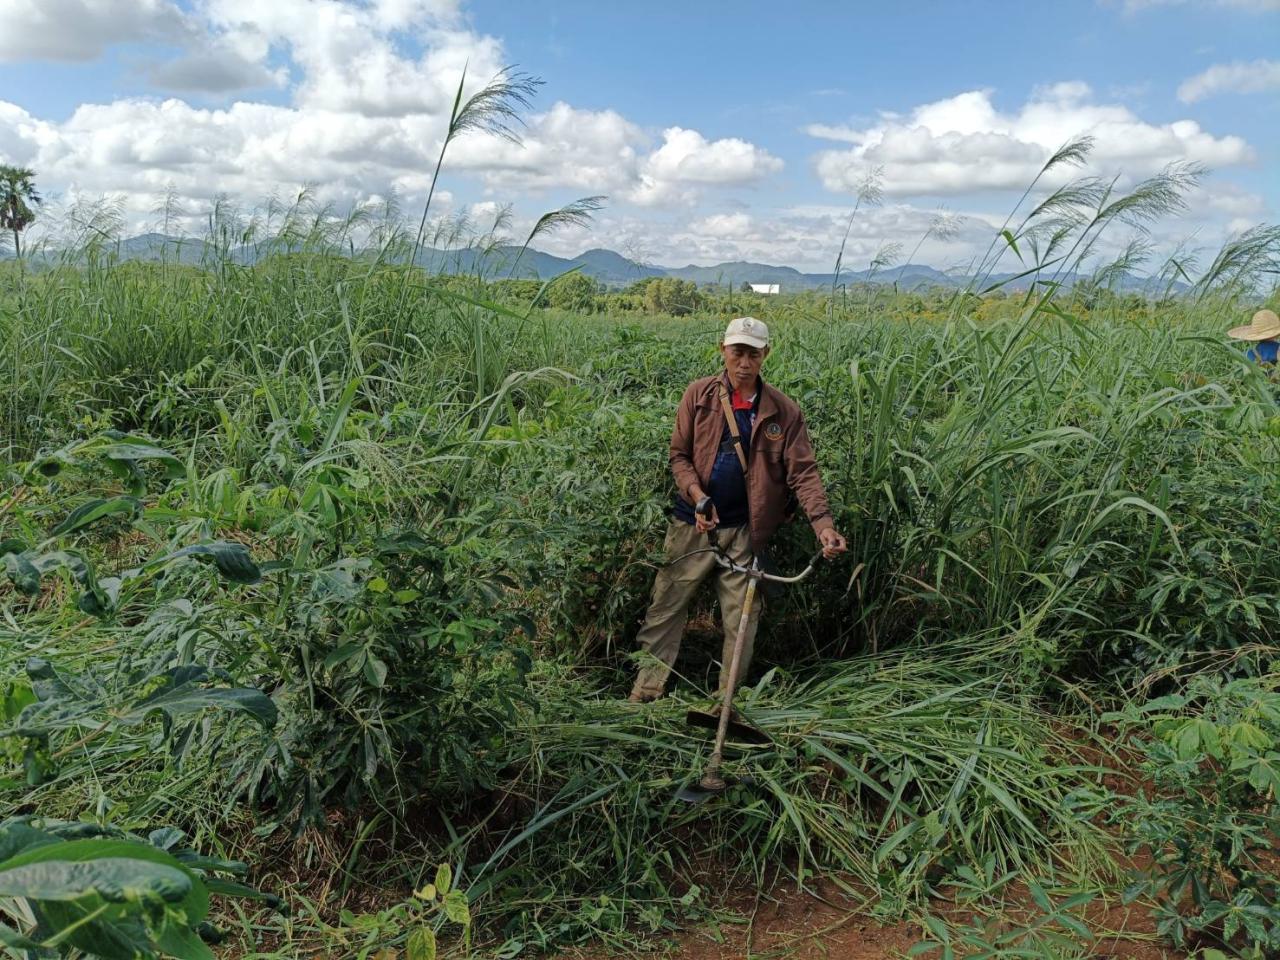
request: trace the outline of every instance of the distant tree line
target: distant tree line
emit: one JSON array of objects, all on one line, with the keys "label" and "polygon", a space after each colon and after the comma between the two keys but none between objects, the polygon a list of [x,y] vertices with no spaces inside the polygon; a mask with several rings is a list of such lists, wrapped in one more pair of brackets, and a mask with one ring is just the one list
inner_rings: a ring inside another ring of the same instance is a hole
[{"label": "distant tree line", "polygon": [[[528,279],[500,279],[484,284],[495,298],[504,303],[515,306],[527,306],[537,298],[537,305],[583,313],[639,313],[656,315],[687,316],[697,313],[723,314],[748,313],[764,299],[760,294],[736,290],[730,286],[710,285],[699,286],[695,281],[669,277],[647,277],[620,289],[608,287],[579,271],[560,277],[551,282]],[[453,278],[439,277],[436,281],[450,284],[478,282],[473,278]]]}]

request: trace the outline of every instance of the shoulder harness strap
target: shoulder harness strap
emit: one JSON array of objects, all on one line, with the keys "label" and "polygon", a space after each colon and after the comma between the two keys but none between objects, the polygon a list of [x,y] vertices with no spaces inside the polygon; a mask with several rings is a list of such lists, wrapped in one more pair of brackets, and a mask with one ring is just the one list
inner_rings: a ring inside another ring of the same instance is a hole
[{"label": "shoulder harness strap", "polygon": [[718,381],[720,403],[733,440],[737,455],[744,474],[747,474],[747,457],[743,445],[737,421],[731,406],[729,394],[723,380]]}]

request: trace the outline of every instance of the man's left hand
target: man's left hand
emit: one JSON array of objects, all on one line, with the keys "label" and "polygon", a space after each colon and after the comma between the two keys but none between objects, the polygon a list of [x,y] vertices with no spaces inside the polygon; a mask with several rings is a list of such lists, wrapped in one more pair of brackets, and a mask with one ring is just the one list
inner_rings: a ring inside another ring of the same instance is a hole
[{"label": "man's left hand", "polygon": [[830,559],[847,550],[846,539],[833,528],[824,528],[818,536],[823,549],[823,558]]}]

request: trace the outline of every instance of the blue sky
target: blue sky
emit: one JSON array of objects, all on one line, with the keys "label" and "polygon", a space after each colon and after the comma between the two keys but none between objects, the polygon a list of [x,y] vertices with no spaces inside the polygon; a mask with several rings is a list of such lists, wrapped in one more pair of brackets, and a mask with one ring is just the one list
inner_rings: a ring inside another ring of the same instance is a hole
[{"label": "blue sky", "polygon": [[[643,8],[580,1],[515,4],[493,0],[3,0],[0,4],[0,160],[33,166],[55,207],[110,196],[132,230],[145,227],[160,194],[173,189],[195,224],[217,194],[230,195],[248,209],[273,192],[288,196],[304,184],[339,207],[398,197],[406,210],[418,210],[462,63],[476,84],[512,62],[543,79],[522,148],[481,136],[453,144],[437,213],[468,213],[478,225],[510,202],[516,236],[544,210],[578,196],[606,193],[610,203],[592,226],[543,239],[540,246],[566,255],[605,245],[666,265],[742,258],[828,270],[858,184],[877,178],[884,199],[861,213],[850,240],[856,258],[897,242],[909,252],[925,236],[915,260],[949,267],[983,244],[1053,146],[1076,133],[1098,138],[1087,174],[1121,177],[1121,187],[1179,160],[1201,162],[1213,171],[1188,201],[1188,213],[1158,229],[1158,245],[1189,237],[1205,248],[1280,211],[1280,0],[1081,0],[1051,4],[649,3]],[[955,220],[952,237],[925,234],[940,208]]]}]

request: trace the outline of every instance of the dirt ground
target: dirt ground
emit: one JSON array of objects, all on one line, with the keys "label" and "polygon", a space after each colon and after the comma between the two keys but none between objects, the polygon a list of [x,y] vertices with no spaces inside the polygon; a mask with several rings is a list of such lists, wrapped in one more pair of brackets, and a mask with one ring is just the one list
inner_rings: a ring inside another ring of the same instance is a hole
[{"label": "dirt ground", "polygon": [[[813,894],[780,884],[758,900],[752,895],[731,901],[726,913],[743,918],[738,922],[721,922],[685,930],[669,939],[669,947],[643,955],[681,960],[899,960],[927,934],[918,922],[881,923],[866,913],[865,908],[846,897],[835,883],[820,880]],[[1090,960],[1185,960],[1188,954],[1170,947],[1156,934],[1154,920],[1146,907],[1098,899],[1087,904],[1078,915],[1096,935],[1089,954]],[[973,910],[938,899],[930,905],[930,912],[955,924],[965,925],[973,920]],[[1103,778],[1109,788],[1120,791],[1152,790],[1152,784],[1136,780],[1114,767]],[[1064,759],[1108,768],[1108,759],[1082,736],[1074,747],[1076,755]],[[1011,890],[1001,918],[1016,923],[1021,903],[1032,904],[1024,889]],[[616,960],[618,954],[595,950],[562,954],[563,960]],[[1121,867],[1142,869],[1148,858],[1130,859],[1116,852]],[[931,951],[924,958],[939,958],[941,951]],[[1026,910],[1027,921],[1037,912],[1033,908]]]},{"label": "dirt ground", "polygon": [[[678,934],[670,948],[647,955],[682,960],[892,960],[905,957],[909,949],[923,939],[924,931],[917,923],[882,924],[860,912],[832,885],[823,885],[817,894],[781,892],[757,903],[748,900],[735,904],[734,912],[744,916],[742,922],[707,925]],[[1188,955],[1159,943],[1151,916],[1140,907],[1091,903],[1085,909],[1083,917],[1092,929],[1100,932],[1090,955],[1091,960],[1183,960]],[[605,960],[618,955],[592,951],[563,954],[564,960]],[[944,909],[940,903],[934,911],[964,924],[969,917],[962,908]],[[939,957],[936,951],[924,956]]]}]

